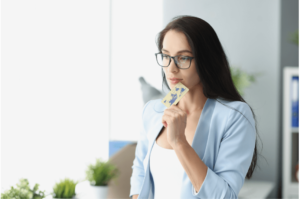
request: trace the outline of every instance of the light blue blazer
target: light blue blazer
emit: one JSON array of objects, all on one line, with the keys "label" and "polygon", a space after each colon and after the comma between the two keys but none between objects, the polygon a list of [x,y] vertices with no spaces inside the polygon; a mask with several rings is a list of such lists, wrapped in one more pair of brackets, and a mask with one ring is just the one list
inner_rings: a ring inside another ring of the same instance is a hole
[{"label": "light blue blazer", "polygon": [[[238,101],[227,101],[222,98],[212,99],[208,98],[203,108],[191,146],[208,168],[205,179],[198,193],[197,194],[186,172],[182,172],[182,180],[180,196],[181,199],[195,199],[214,198],[218,199],[229,198],[237,198],[242,187],[253,157],[256,138],[255,122],[250,108],[246,103]],[[149,160],[153,145],[163,126],[162,121],[162,117],[166,108],[161,102],[162,99],[155,99],[147,102],[144,106],[142,113],[143,127],[140,132],[140,136],[136,146],[135,157],[132,168],[132,175],[130,179],[131,188],[129,197],[139,193],[138,199],[145,199],[154,198],[154,183],[152,175],[149,168]]]}]

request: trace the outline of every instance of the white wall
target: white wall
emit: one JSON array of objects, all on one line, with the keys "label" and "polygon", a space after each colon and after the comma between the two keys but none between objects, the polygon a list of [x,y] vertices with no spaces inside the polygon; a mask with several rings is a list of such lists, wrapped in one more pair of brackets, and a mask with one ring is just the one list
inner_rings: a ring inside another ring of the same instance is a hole
[{"label": "white wall", "polygon": [[[223,46],[229,60],[230,65],[234,66],[238,66],[250,73],[255,72],[262,72],[265,74],[258,78],[256,83],[245,89],[245,99],[253,109],[257,117],[257,124],[258,130],[261,140],[258,139],[259,154],[257,166],[252,178],[252,180],[260,180],[271,181],[278,185],[278,180],[280,173],[278,173],[279,134],[281,130],[279,127],[279,111],[280,107],[279,103],[280,97],[279,93],[280,81],[280,0],[254,0],[250,1],[228,0],[224,1],[186,0],[164,0],[163,9],[164,26],[175,16],[188,14],[199,17],[208,22],[215,30]],[[270,197],[276,197],[277,185]]]},{"label": "white wall", "polygon": [[137,141],[139,137],[139,132],[142,124],[141,115],[144,103],[142,97],[141,85],[138,79],[142,75],[148,83],[160,90],[162,86],[161,68],[157,63],[154,55],[157,51],[155,40],[157,35],[162,29],[162,0],[143,1],[137,0],[112,0],[112,20],[111,25],[112,27],[111,42],[111,121],[110,140],[120,140]]},{"label": "white wall", "polygon": [[55,0],[49,1],[29,0],[25,1],[8,0],[1,2],[2,27],[1,82],[2,109],[1,132],[1,192],[16,184],[21,177],[28,178],[31,186],[38,182],[42,190],[52,191],[53,184],[64,177],[69,177],[75,180],[84,178],[87,165],[95,162],[96,158],[108,159],[109,124],[108,120],[109,78],[109,1],[87,1]]}]

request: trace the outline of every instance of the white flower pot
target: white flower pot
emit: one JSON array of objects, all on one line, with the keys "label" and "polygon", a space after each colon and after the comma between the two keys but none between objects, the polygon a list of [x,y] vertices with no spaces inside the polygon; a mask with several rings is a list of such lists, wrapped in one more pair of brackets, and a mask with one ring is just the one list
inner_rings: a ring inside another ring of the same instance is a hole
[{"label": "white flower pot", "polygon": [[75,199],[75,197],[69,198],[53,198],[52,196],[52,199]]},{"label": "white flower pot", "polygon": [[46,199],[49,199],[47,198],[52,199],[76,199],[76,196],[75,196],[71,198],[55,198],[52,196],[48,196],[50,197],[46,197]]},{"label": "white flower pot", "polygon": [[107,199],[108,191],[108,186],[96,186],[90,185],[90,195],[91,199]]}]

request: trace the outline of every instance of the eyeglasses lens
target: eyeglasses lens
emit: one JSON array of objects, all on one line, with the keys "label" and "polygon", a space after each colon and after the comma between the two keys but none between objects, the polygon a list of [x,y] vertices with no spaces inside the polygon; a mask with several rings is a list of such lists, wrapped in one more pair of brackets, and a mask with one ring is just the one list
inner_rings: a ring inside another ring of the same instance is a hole
[{"label": "eyeglasses lens", "polygon": [[[169,66],[170,62],[170,56],[160,53],[156,55],[157,61],[160,66],[165,67]],[[177,66],[180,68],[188,68],[190,64],[190,61],[188,57],[183,56],[179,56],[175,58]]]}]

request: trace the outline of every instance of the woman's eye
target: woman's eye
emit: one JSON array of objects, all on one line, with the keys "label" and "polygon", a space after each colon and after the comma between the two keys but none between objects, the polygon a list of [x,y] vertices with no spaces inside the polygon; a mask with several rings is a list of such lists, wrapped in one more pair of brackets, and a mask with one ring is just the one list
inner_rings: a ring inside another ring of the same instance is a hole
[{"label": "woman's eye", "polygon": [[185,61],[188,60],[188,57],[183,56],[179,57],[180,62],[181,61]]},{"label": "woman's eye", "polygon": [[169,59],[169,56],[167,55],[163,55],[163,58]]}]

